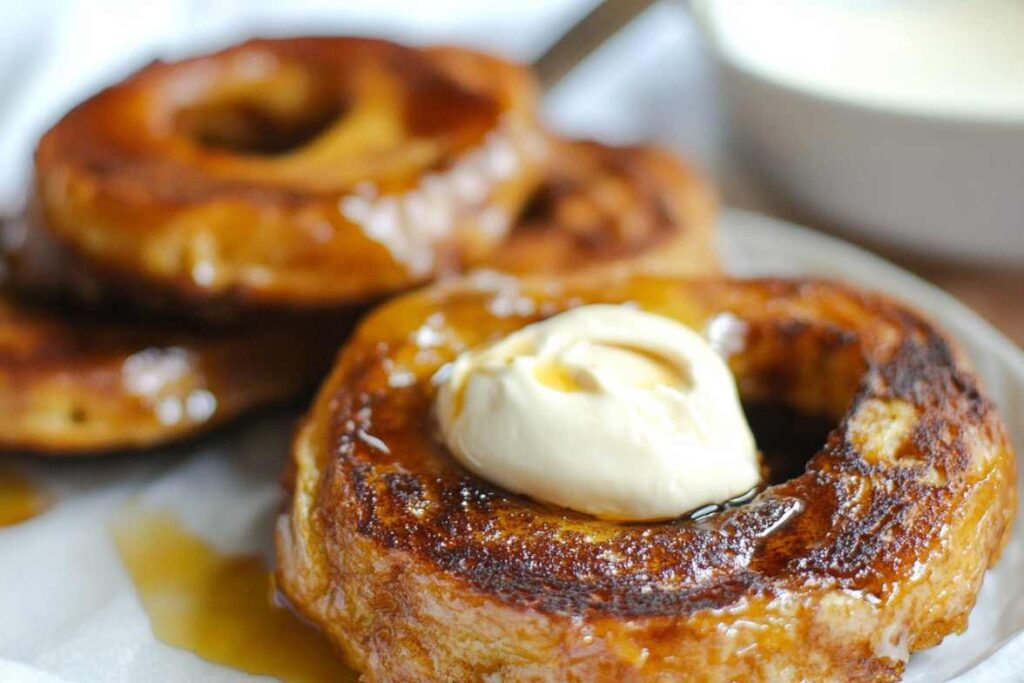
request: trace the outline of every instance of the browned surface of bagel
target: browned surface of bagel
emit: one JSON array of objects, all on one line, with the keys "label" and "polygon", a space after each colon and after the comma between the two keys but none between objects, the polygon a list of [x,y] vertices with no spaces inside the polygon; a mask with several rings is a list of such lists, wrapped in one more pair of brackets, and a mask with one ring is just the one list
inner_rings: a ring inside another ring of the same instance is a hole
[{"label": "browned surface of bagel", "polygon": [[[352,665],[372,681],[483,680],[523,681],[788,680],[878,681],[899,679],[909,651],[936,645],[946,634],[963,631],[983,577],[1006,541],[1015,506],[1015,459],[998,416],[948,341],[925,320],[890,300],[824,281],[689,281],[660,277],[604,278],[562,283],[479,278],[432,287],[384,306],[366,319],[345,349],[295,441],[290,503],[278,526],[278,584],[292,604],[339,645]],[[463,470],[437,441],[431,419],[432,374],[459,352],[577,304],[631,302],[700,329],[724,325],[740,336],[730,360],[744,401],[772,401],[833,420],[834,428],[797,477],[765,488],[752,502],[702,519],[648,524],[617,524],[545,506],[494,487]]]},{"label": "browned surface of bagel", "polygon": [[0,450],[29,450],[56,455],[73,455],[152,446],[194,436],[252,409],[294,399],[320,380],[349,325],[324,326],[297,325],[258,329],[246,328],[218,331],[192,331],[138,322],[112,321],[21,302],[7,292],[0,292]]},{"label": "browned surface of bagel", "polygon": [[[663,152],[646,148],[613,148],[595,143],[560,141],[544,179],[503,245],[476,265],[513,272],[585,272],[622,268],[651,268],[688,273],[708,273],[716,270],[712,241],[714,200],[707,186],[685,165]],[[59,391],[51,386],[44,402],[11,413],[12,421],[23,426],[11,432],[10,445],[54,451],[96,450],[160,442],[190,435],[208,425],[184,420],[173,425],[158,424],[155,403],[115,391],[99,402],[84,382],[64,382]],[[101,311],[126,290],[139,300],[138,283],[129,278],[111,277],[44,230],[39,230],[39,205],[31,206],[28,218],[6,224],[5,244],[11,251],[7,268],[18,287],[33,294],[46,293],[65,300],[69,291]],[[317,333],[318,320],[284,319],[279,324],[298,327],[295,334],[317,338],[311,348],[284,332],[255,335],[255,351],[249,355],[232,354],[222,368],[212,359],[204,373],[215,375],[222,370],[257,385],[270,379],[278,383],[278,389],[265,388],[277,397],[288,396],[310,381],[314,369],[341,337],[339,332]],[[129,355],[135,336],[141,334],[159,349],[173,336],[166,330],[191,312],[165,293],[142,287],[147,306],[173,316],[163,330],[127,325],[128,337],[118,348]],[[244,405],[265,403],[258,391],[250,394],[246,384],[236,393],[227,385],[218,389]],[[206,332],[188,337],[188,348],[210,357],[212,336]],[[27,310],[9,299],[9,329],[26,324]],[[75,326],[75,320],[55,311],[44,315],[55,328]],[[76,422],[70,418],[75,406],[96,405],[88,422]],[[233,318],[233,311],[204,306],[202,318],[219,321],[221,312]],[[121,327],[101,328],[109,346]],[[228,332],[215,343],[230,347],[238,342]],[[241,410],[225,404],[217,422]],[[268,325],[265,315],[248,322],[252,328]],[[288,338],[274,353],[269,340]],[[290,383],[283,374],[291,369],[297,373]],[[116,360],[107,368],[114,377]],[[57,364],[48,372],[59,375]],[[129,421],[128,414],[144,415]],[[25,366],[33,370],[30,357]]]},{"label": "browned surface of bagel", "polygon": [[559,275],[627,268],[679,274],[708,274],[718,271],[713,233],[717,200],[709,186],[696,172],[668,152],[652,147],[613,147],[590,141],[554,140],[550,143],[549,163],[540,186],[535,190],[508,238],[482,264],[503,272],[525,275],[541,273]]},{"label": "browned surface of bagel", "polygon": [[[506,239],[485,257],[459,264],[458,269],[484,268],[521,275],[540,274],[562,275],[633,270],[674,274],[705,275],[718,272],[714,227],[717,205],[713,190],[696,171],[668,152],[652,147],[613,147],[594,142],[549,138],[549,161],[539,186],[534,190]],[[131,281],[91,265],[42,230],[37,206],[33,206],[24,218],[7,225],[10,274],[19,287],[33,291],[76,292],[79,299],[94,304],[114,297],[129,287],[150,308],[178,315],[191,313],[173,297],[150,288],[140,293]],[[202,318],[212,319],[237,317],[229,301],[225,307],[202,306]]]},{"label": "browned surface of bagel", "polygon": [[156,62],[77,106],[41,138],[35,157],[36,226],[79,255],[100,274],[152,296],[180,298],[197,308],[326,308],[358,303],[428,280],[494,248],[538,180],[545,142],[534,120],[535,84],[526,69],[479,53],[448,47],[416,49],[369,38],[255,39],[217,53],[173,63]]}]

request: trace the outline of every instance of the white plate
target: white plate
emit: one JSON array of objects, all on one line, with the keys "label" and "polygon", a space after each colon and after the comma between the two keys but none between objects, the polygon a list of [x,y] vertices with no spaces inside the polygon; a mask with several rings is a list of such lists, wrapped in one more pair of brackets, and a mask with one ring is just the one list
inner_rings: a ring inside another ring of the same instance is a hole
[{"label": "white plate", "polygon": [[[171,508],[188,526],[225,550],[270,552],[270,525],[280,500],[277,485],[291,427],[291,417],[258,423],[200,446],[169,453],[82,463],[30,463],[30,469],[48,482],[60,497],[59,505],[38,518],[0,532],[0,681],[53,681],[51,674],[76,683],[127,683],[131,681],[214,683],[255,680],[250,676],[204,662],[190,653],[156,642],[110,541],[107,525],[131,497],[140,496],[149,505]],[[722,246],[729,268],[739,274],[813,274],[845,279],[904,298],[935,318],[963,343],[1008,422],[1018,449],[1024,444],[1024,355],[973,312],[943,293],[887,263],[840,241],[754,214],[729,211],[722,221]],[[1022,641],[1013,642],[997,656],[974,669],[999,646],[1024,630],[1024,540],[1018,532],[999,564],[988,576],[967,633],[912,658],[907,681],[941,681],[966,672],[962,680],[1021,680]]]}]

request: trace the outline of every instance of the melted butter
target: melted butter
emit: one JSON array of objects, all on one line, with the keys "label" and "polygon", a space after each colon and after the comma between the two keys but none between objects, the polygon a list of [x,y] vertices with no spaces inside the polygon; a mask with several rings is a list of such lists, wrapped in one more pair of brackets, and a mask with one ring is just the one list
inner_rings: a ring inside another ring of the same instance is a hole
[{"label": "melted butter", "polygon": [[534,369],[534,373],[537,381],[544,385],[557,390],[569,393],[584,391],[584,389],[578,381],[571,370],[563,365],[558,363],[547,362],[538,364]]},{"label": "melted butter", "polygon": [[[623,382],[635,387],[648,389],[661,385],[671,386],[684,384],[682,373],[667,360],[645,350],[625,345],[605,344],[593,344],[589,350],[590,360],[596,366],[603,366]],[[594,377],[584,370],[570,367],[558,362],[542,361],[536,365],[533,372],[538,382],[548,387],[568,393],[598,391],[599,387]]]},{"label": "melted butter", "polygon": [[684,386],[689,384],[688,372],[668,359],[647,349],[632,345],[606,343],[595,347],[594,351],[600,353],[597,357],[603,359],[603,363],[614,370],[621,380],[635,387],[649,389],[660,385],[669,386]]},{"label": "melted butter", "polygon": [[200,538],[186,530],[169,514],[133,508],[114,527],[114,538],[123,563],[132,578],[155,635],[166,644],[192,651],[205,660],[257,675],[273,676],[288,683],[319,683],[357,680],[357,675],[341,663],[321,636],[287,610],[274,604],[272,584],[262,561],[256,556],[222,554]]},{"label": "melted butter", "polygon": [[42,513],[51,506],[52,498],[23,474],[11,468],[0,467],[0,527],[14,525],[32,518]]}]

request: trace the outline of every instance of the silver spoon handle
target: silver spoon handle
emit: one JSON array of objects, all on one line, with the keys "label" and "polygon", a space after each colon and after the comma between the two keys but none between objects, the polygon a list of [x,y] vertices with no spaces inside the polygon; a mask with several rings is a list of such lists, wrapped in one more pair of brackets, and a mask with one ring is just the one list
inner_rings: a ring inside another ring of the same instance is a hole
[{"label": "silver spoon handle", "polygon": [[580,62],[618,31],[657,0],[604,0],[570,29],[540,56],[533,62],[533,68],[545,90],[549,90]]}]

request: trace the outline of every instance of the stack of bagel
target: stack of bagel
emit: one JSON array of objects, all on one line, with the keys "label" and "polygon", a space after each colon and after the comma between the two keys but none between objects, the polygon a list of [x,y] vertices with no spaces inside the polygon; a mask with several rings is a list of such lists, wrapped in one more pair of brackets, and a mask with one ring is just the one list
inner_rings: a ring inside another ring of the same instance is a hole
[{"label": "stack of bagel", "polygon": [[[175,63],[156,62],[75,107],[40,139],[25,213],[5,225],[5,279],[0,299],[0,447],[65,455],[143,448],[187,438],[262,406],[296,399],[326,378],[298,435],[286,482],[288,500],[278,526],[278,585],[288,602],[328,636],[348,663],[372,681],[896,680],[909,654],[963,628],[983,576],[1005,543],[1014,509],[1015,459],[998,416],[956,348],[927,321],[900,304],[835,283],[793,280],[740,281],[720,275],[714,250],[714,192],[688,165],[660,149],[564,139],[546,129],[537,114],[538,89],[529,70],[494,57],[454,47],[411,48],[370,38],[309,37],[253,41]],[[776,401],[835,424],[797,477],[763,487],[750,501],[699,520],[623,525],[545,506],[474,477],[444,452],[431,423],[432,375],[460,351],[574,306],[596,302],[637,305],[704,331],[726,320],[745,340],[728,359],[744,401]]]},{"label": "stack of bagel", "polygon": [[411,48],[379,40],[313,37],[251,41],[216,53],[174,63],[156,62],[75,107],[41,138],[36,152],[32,190],[24,215],[5,226],[6,276],[0,307],[0,446],[69,454],[151,446],[192,435],[259,406],[299,396],[320,380],[354,320],[370,305],[424,283],[474,269],[561,274],[637,264],[708,273],[715,268],[711,231],[713,203],[705,185],[691,170],[662,151],[559,139],[543,129],[536,116],[537,88],[527,69],[459,47]]}]

